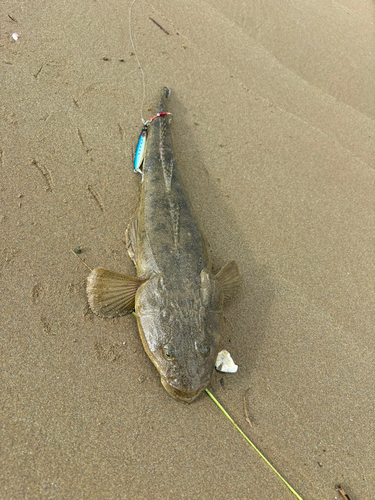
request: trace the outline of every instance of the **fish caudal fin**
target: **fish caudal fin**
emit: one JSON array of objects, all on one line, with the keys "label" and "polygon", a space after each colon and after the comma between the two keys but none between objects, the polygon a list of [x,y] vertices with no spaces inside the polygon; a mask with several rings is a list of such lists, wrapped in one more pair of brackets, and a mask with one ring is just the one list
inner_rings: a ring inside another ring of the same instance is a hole
[{"label": "fish caudal fin", "polygon": [[101,268],[97,268],[92,271],[88,277],[86,290],[89,304],[93,312],[100,316],[110,318],[127,314],[134,310],[136,293],[139,287],[145,280],[133,277],[131,277]]},{"label": "fish caudal fin", "polygon": [[242,282],[242,278],[239,272],[238,266],[234,260],[231,260],[217,273],[216,277],[222,289],[224,296],[224,302],[228,300],[234,296],[237,292]]},{"label": "fish caudal fin", "polygon": [[171,94],[171,90],[169,88],[165,87],[164,88],[162,92],[161,99],[156,111],[159,113],[166,112],[166,100],[168,103],[169,98]]}]

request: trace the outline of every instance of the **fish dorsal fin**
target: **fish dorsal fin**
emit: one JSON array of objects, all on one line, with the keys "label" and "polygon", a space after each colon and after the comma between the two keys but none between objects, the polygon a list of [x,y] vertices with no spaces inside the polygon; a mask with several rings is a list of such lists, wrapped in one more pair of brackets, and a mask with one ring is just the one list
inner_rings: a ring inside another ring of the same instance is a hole
[{"label": "fish dorsal fin", "polygon": [[97,268],[92,271],[88,277],[86,290],[90,307],[95,314],[105,317],[110,318],[127,314],[134,310],[135,304],[135,296],[139,286],[146,280],[138,278],[131,277],[101,268]]},{"label": "fish dorsal fin", "polygon": [[217,273],[216,277],[222,289],[224,296],[224,302],[228,300],[234,296],[237,292],[242,282],[242,279],[237,265],[235,261],[231,260]]},{"label": "fish dorsal fin", "polygon": [[126,246],[129,255],[135,265],[137,264],[138,256],[137,240],[138,228],[138,222],[139,208],[134,214],[126,230],[125,236]]}]

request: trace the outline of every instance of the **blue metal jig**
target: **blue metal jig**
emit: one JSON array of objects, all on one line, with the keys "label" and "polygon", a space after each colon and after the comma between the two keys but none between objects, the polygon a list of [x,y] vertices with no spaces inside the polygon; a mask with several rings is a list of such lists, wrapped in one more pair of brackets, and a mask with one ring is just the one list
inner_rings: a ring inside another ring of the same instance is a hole
[{"label": "blue metal jig", "polygon": [[153,122],[156,118],[164,116],[171,115],[171,113],[167,112],[158,113],[150,119],[146,121],[144,121],[142,130],[138,140],[134,158],[134,171],[142,175],[142,181],[143,183],[144,172],[142,168],[141,168],[143,164],[144,160],[145,152],[146,148],[147,132],[149,124]]},{"label": "blue metal jig", "polygon": [[134,171],[141,174],[142,176],[142,181],[143,179],[143,172],[141,169],[141,167],[143,163],[145,152],[146,143],[147,135],[147,131],[149,122],[145,122],[142,129],[137,145],[134,158]]}]

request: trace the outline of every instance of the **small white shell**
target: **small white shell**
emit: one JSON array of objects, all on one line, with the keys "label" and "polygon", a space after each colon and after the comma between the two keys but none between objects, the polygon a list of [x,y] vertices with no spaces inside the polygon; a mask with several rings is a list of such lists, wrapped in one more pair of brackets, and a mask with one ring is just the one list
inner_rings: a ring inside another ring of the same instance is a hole
[{"label": "small white shell", "polygon": [[13,40],[17,41],[20,37],[20,35],[16,33],[13,33],[12,36]]},{"label": "small white shell", "polygon": [[230,354],[227,350],[223,350],[221,351],[220,351],[217,357],[215,365],[216,369],[220,372],[227,373],[233,373],[237,372],[239,366],[235,364]]}]

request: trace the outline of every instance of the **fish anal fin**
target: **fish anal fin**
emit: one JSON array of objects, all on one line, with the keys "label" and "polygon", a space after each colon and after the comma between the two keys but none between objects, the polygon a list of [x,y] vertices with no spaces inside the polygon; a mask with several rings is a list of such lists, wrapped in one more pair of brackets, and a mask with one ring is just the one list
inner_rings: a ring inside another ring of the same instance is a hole
[{"label": "fish anal fin", "polygon": [[87,279],[87,286],[86,290],[90,307],[94,313],[100,316],[110,318],[127,314],[134,310],[135,304],[135,295],[140,285],[145,281],[144,279],[132,277],[117,273],[101,268],[97,268],[92,270]]},{"label": "fish anal fin", "polygon": [[237,292],[239,288],[242,283],[242,278],[239,271],[238,267],[235,261],[231,260],[217,273],[216,277],[220,285],[223,292],[224,298],[224,302],[228,300],[234,296]]},{"label": "fish anal fin", "polygon": [[126,248],[130,257],[136,266],[138,258],[137,240],[138,226],[138,219],[139,209],[137,209],[132,218],[127,228],[125,235]]}]

